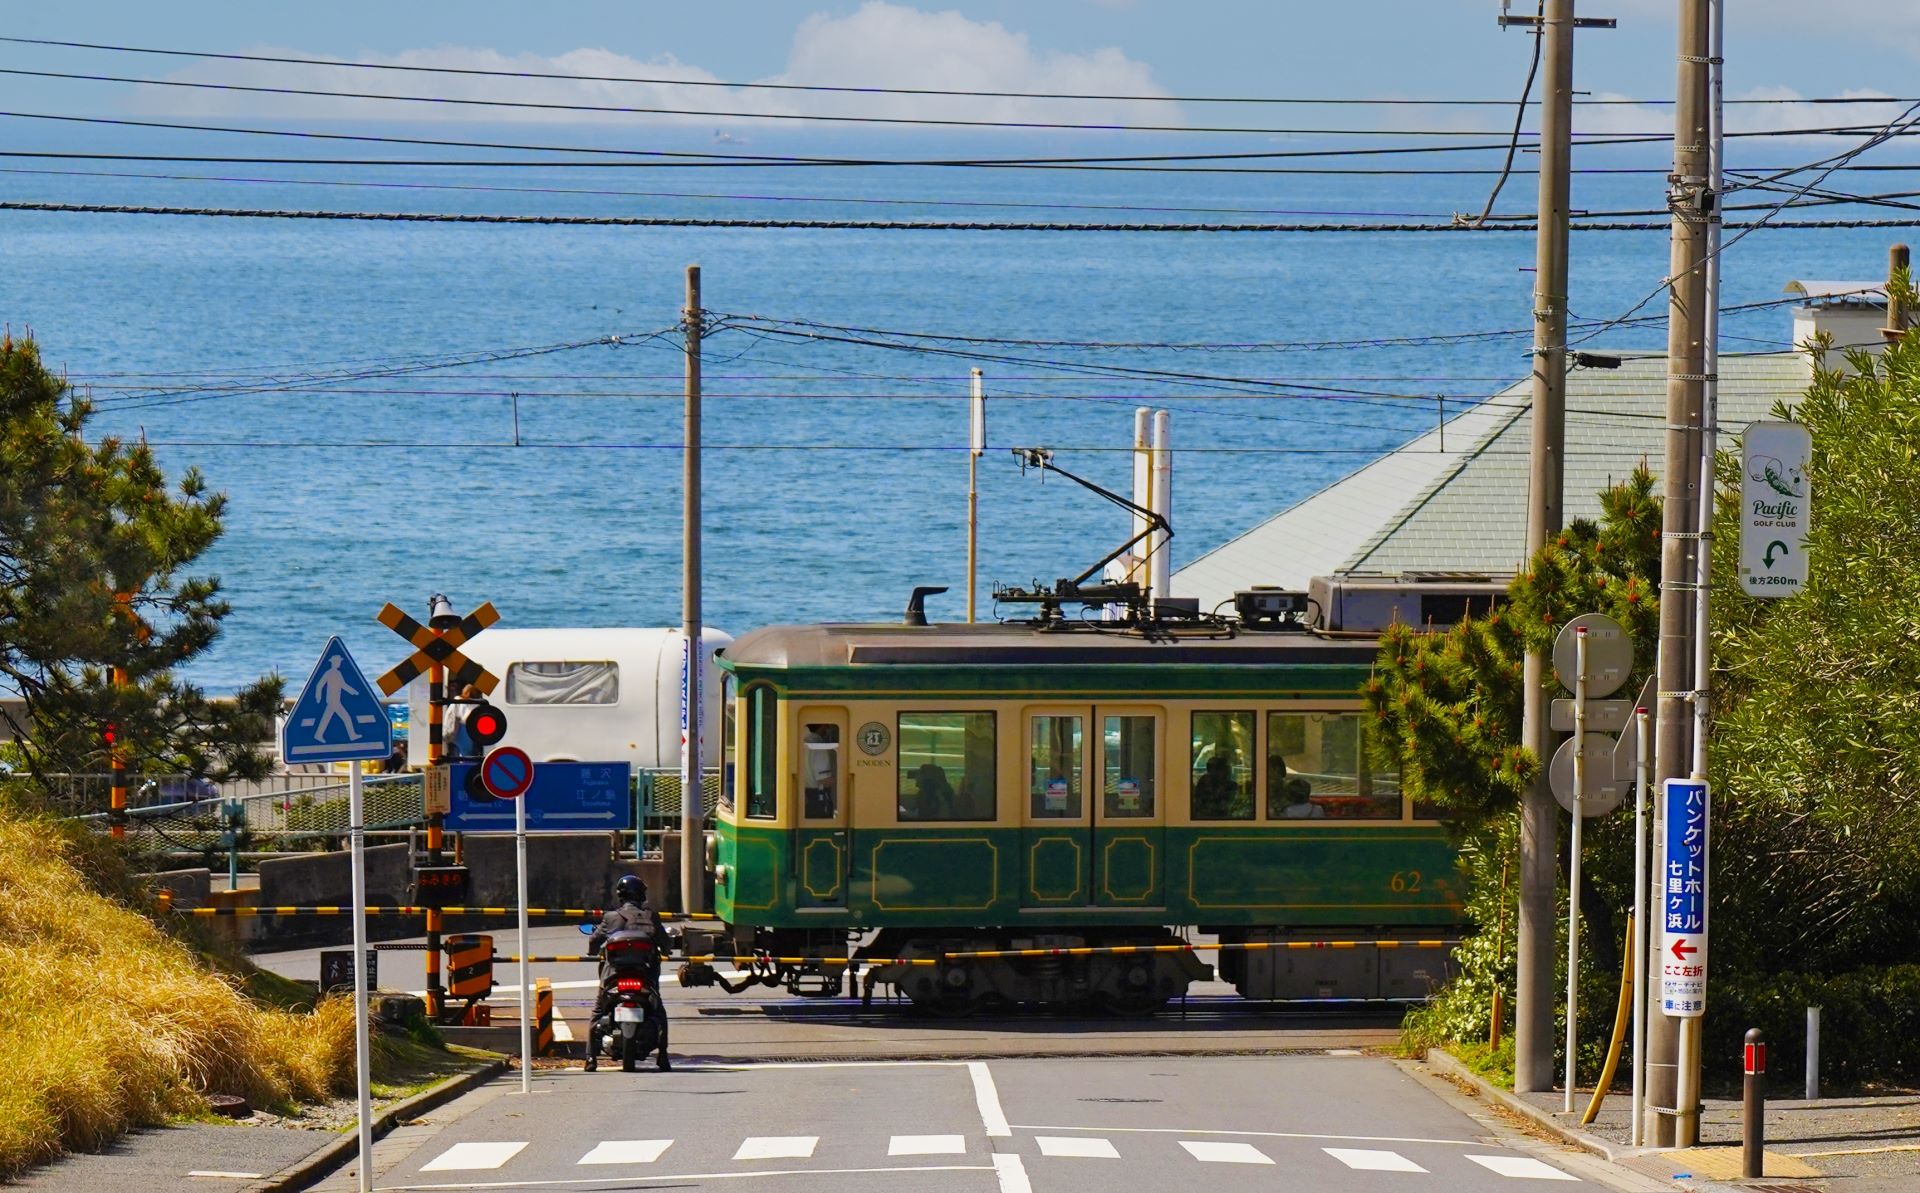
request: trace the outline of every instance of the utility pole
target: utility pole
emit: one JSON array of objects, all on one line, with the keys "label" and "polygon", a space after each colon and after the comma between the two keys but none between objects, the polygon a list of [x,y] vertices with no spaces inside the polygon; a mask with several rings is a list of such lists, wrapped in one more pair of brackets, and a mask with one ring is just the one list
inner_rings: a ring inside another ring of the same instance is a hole
[{"label": "utility pole", "polygon": [[[1705,363],[1707,270],[1710,222],[1716,205],[1711,176],[1709,0],[1679,0],[1674,166],[1668,182],[1671,231],[1668,372],[1655,762],[1658,789],[1655,840],[1664,840],[1665,779],[1687,776],[1691,768],[1692,703],[1695,697],[1694,616],[1698,595],[1699,505],[1702,500],[1700,461],[1705,425]],[[1647,1088],[1654,1119],[1645,1138],[1654,1147],[1692,1146],[1698,1134],[1699,1019],[1678,1020],[1662,1014],[1649,1023]]]},{"label": "utility pole", "polygon": [[[1546,0],[1539,36],[1544,39],[1533,345],[1530,470],[1526,548],[1529,561],[1563,526],[1568,241],[1573,67],[1574,0]],[[1532,650],[1525,655],[1522,741],[1541,764],[1522,798],[1516,960],[1515,1091],[1548,1091],[1553,1085],[1554,953],[1558,806],[1552,796],[1545,763],[1553,753],[1547,711],[1547,658]]]},{"label": "utility pole", "polygon": [[683,738],[681,768],[681,837],[680,880],[683,913],[703,911],[704,840],[703,777],[701,742],[702,635],[701,582],[701,362],[703,327],[700,266],[686,267],[684,325],[685,335],[685,385],[683,469],[683,635],[685,642],[683,696]]},{"label": "utility pole", "polygon": [[985,400],[982,369],[975,367],[971,369],[971,385],[969,405],[969,457],[966,578],[966,622],[972,625],[976,620],[976,586],[978,533],[978,504],[977,475],[978,463],[985,449]]}]

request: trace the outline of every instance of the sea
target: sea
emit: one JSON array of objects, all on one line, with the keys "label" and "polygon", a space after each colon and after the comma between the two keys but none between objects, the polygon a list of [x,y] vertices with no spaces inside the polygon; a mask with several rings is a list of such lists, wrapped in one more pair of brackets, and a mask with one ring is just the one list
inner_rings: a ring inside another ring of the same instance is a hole
[{"label": "sea", "polygon": [[[299,680],[329,635],[342,635],[367,667],[385,668],[404,648],[373,616],[389,600],[423,616],[428,594],[444,591],[461,611],[492,600],[508,626],[653,626],[679,623],[682,516],[681,310],[685,266],[698,262],[713,332],[705,343],[702,526],[705,622],[735,634],[770,623],[897,619],[914,585],[948,585],[928,608],[941,621],[964,614],[969,369],[983,370],[989,446],[978,462],[981,616],[996,615],[991,589],[1077,575],[1125,540],[1128,515],[1090,490],[1022,466],[1015,449],[1048,447],[1057,466],[1124,493],[1136,407],[1171,411],[1176,568],[1527,375],[1534,245],[1529,232],[1205,232],[737,229],[457,224],[0,211],[0,317],[97,405],[88,434],[147,438],[172,476],[196,469],[228,499],[225,534],[192,571],[218,576],[232,608],[219,640],[186,674],[216,693],[274,671]],[[10,156],[0,162],[0,196],[12,201],[142,207],[785,219],[1097,223],[1427,223],[1481,210],[1493,180],[1485,175],[1298,174],[852,166],[437,167]],[[863,159],[1098,156],[1249,148],[1086,134],[981,138],[728,136],[701,131],[674,146],[708,152]],[[160,156],[555,161],[548,153],[256,138],[195,130],[11,128],[15,150]],[[1894,230],[1759,230],[1725,251],[1725,304],[1773,303],[1791,278],[1880,278]],[[1581,322],[1620,316],[1660,287],[1669,254],[1665,230],[1574,232],[1570,308]],[[1581,151],[1575,209],[1659,212],[1666,164],[1657,146]],[[539,144],[658,144],[605,127],[375,124],[372,135]],[[1725,351],[1785,350],[1790,312],[1776,305],[1727,316]],[[1582,345],[1601,352],[1663,349],[1662,296]],[[1499,153],[1263,164],[1497,167]],[[1831,144],[1782,142],[1751,149],[1734,165],[1779,166],[1832,153]],[[1507,182],[1498,211],[1530,212],[1536,179],[1524,172]]]}]

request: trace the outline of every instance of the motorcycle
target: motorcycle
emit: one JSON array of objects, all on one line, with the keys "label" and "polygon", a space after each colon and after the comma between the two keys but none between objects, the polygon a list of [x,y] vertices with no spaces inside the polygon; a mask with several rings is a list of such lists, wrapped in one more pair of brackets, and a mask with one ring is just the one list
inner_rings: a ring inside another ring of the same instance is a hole
[{"label": "motorcycle", "polygon": [[[662,1071],[670,1071],[665,1013],[658,989],[660,957],[652,931],[628,930],[610,934],[601,949],[600,986],[608,1011],[594,1018],[589,1027],[589,1057],[597,1054],[596,1044],[604,1047],[609,1056],[619,1058],[623,1072],[635,1072],[639,1061],[650,1052],[657,1052],[657,1067]],[[581,925],[584,935],[593,932],[592,925]]]}]

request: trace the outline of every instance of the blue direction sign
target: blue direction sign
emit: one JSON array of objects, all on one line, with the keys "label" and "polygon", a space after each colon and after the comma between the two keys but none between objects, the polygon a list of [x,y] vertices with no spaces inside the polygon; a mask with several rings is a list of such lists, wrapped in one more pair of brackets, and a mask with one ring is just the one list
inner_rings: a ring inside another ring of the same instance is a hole
[{"label": "blue direction sign", "polygon": [[1699,1017],[1705,1013],[1708,955],[1707,910],[1710,794],[1705,782],[1671,779],[1665,782],[1666,833],[1661,886],[1662,894],[1661,996],[1663,1012],[1672,1017]]},{"label": "blue direction sign", "polygon": [[[521,798],[527,801],[527,827],[534,831],[627,829],[634,827],[630,764],[622,763],[539,762],[535,767],[531,786]],[[457,762],[450,769],[450,808],[444,819],[444,828],[455,831],[513,831],[514,804],[505,800],[473,801],[465,791],[465,777],[474,764]]]},{"label": "blue direction sign", "polygon": [[291,765],[386,758],[392,750],[392,726],[382,700],[353,660],[342,640],[337,636],[330,639],[284,722],[281,735],[282,762]]}]

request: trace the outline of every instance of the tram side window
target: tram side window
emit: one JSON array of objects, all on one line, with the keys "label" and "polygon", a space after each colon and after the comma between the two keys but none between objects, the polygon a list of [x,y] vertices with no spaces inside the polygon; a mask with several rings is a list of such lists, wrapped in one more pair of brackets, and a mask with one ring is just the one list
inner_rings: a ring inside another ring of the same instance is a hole
[{"label": "tram side window", "polygon": [[721,809],[731,815],[735,807],[735,783],[737,771],[738,737],[737,691],[734,678],[730,674],[723,679],[722,700],[722,771],[719,799]]},{"label": "tram side window", "polygon": [[995,718],[993,712],[901,712],[898,719],[898,817],[903,821],[990,820],[996,816],[995,767],[996,763]]},{"label": "tram side window", "polygon": [[747,737],[748,765],[747,816],[756,819],[774,819],[777,813],[776,787],[779,769],[776,734],[778,721],[776,693],[771,687],[750,687],[747,697]]},{"label": "tram side window", "polygon": [[1075,818],[1081,816],[1083,793],[1083,726],[1079,715],[1032,716],[1030,807],[1033,818]]},{"label": "tram side window", "polygon": [[1251,820],[1254,816],[1254,776],[1255,714],[1251,711],[1207,712],[1193,713],[1191,745],[1191,817],[1196,820]]},{"label": "tram side window", "polygon": [[1276,711],[1268,714],[1267,806],[1269,819],[1315,819],[1326,818],[1399,820],[1402,802],[1397,771],[1377,769],[1369,758],[1367,735],[1362,713],[1305,713]]}]

